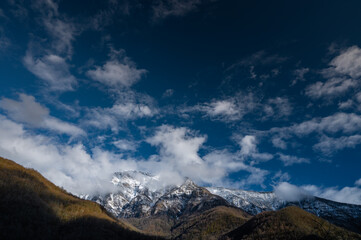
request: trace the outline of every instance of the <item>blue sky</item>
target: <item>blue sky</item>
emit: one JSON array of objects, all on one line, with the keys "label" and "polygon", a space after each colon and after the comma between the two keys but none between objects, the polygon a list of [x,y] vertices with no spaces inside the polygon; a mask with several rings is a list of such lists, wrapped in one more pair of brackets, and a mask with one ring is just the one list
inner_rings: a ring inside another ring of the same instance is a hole
[{"label": "blue sky", "polygon": [[359,1],[350,1],[346,4],[334,1],[304,1],[297,3],[285,1],[225,1],[218,0],[88,1],[86,5],[72,1],[38,0],[32,1],[9,0],[0,2],[0,155],[37,170],[59,185],[76,194],[102,191],[115,171],[135,169],[157,174],[167,183],[177,183],[188,176],[202,186],[223,186],[261,191],[269,191],[282,182],[288,182],[315,195],[339,201],[361,204],[361,45]]}]

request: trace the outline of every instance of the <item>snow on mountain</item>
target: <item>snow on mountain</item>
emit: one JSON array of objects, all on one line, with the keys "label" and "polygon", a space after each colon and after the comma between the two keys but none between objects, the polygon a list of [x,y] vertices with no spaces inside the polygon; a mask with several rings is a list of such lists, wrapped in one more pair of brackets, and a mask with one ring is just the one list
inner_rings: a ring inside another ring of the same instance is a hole
[{"label": "snow on mountain", "polygon": [[153,215],[166,214],[175,217],[187,212],[208,208],[212,206],[223,205],[229,205],[229,203],[222,198],[212,194],[204,188],[197,186],[194,182],[189,179],[185,179],[184,183],[180,185],[167,185],[161,182],[158,177],[147,173],[135,171],[116,172],[111,180],[115,187],[115,191],[104,195],[92,196],[86,195],[80,197],[94,201],[104,206],[111,213],[118,217],[144,217]]},{"label": "snow on mountain", "polygon": [[115,172],[111,181],[114,185],[114,191],[105,195],[91,196],[88,195],[80,197],[90,200],[95,201],[102,205],[117,217],[136,218],[152,216],[165,214],[165,215],[176,218],[183,214],[191,213],[196,211],[200,211],[221,205],[229,205],[237,207],[250,214],[254,215],[266,211],[278,210],[290,205],[295,205],[307,211],[325,219],[335,224],[360,233],[361,221],[361,206],[334,202],[329,200],[315,197],[309,197],[297,202],[287,202],[279,199],[274,192],[259,192],[229,189],[218,187],[212,187],[204,188],[198,186],[189,179],[185,179],[184,183],[180,185],[168,185],[160,180],[158,177],[147,173],[134,171]]},{"label": "snow on mountain", "polygon": [[259,192],[239,190],[234,190],[225,188],[217,187],[208,187],[207,190],[214,194],[222,197],[235,206],[239,207],[246,212],[253,215],[266,211],[270,211],[279,209],[284,203],[282,200],[278,199],[274,192]]},{"label": "snow on mountain", "polygon": [[280,199],[277,196],[274,192],[258,192],[239,190],[235,190],[224,188],[206,188],[212,193],[220,196],[227,200],[230,203],[240,208],[246,212],[255,215],[261,212],[266,211],[278,210],[287,206],[294,205],[299,207],[309,212],[327,220],[332,223],[352,230],[356,232],[361,232],[361,205],[355,205],[336,202],[316,197],[309,197],[296,202],[287,202]]}]

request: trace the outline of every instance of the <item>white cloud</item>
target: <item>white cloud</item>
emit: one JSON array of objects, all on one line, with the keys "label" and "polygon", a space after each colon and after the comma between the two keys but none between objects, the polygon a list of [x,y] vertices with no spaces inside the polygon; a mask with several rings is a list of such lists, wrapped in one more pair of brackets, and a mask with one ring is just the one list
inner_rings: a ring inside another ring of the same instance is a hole
[{"label": "white cloud", "polygon": [[269,118],[279,119],[283,117],[287,117],[291,115],[293,110],[291,104],[288,99],[289,98],[281,97],[276,97],[267,100],[266,104],[263,104],[264,114],[263,119],[271,119]]},{"label": "white cloud", "polygon": [[248,135],[244,137],[243,137],[240,142],[241,150],[241,154],[244,155],[250,155],[256,152],[257,151],[256,146],[256,140],[255,136]]},{"label": "white cloud", "polygon": [[314,118],[310,120],[301,123],[295,124],[289,127],[279,128],[272,128],[270,132],[276,133],[280,133],[284,135],[290,134],[294,134],[301,137],[302,136],[308,135],[314,132],[323,133],[335,134],[336,133],[350,134],[361,130],[361,116],[353,113],[336,113],[327,117],[319,118]]},{"label": "white cloud", "polygon": [[202,136],[187,128],[177,128],[167,125],[163,125],[157,129],[155,135],[147,139],[147,142],[159,148],[159,154],[154,156],[144,164],[150,168],[152,172],[157,172],[161,177],[166,173],[174,178],[166,180],[173,183],[185,177],[189,177],[199,183],[204,184],[221,185],[228,181],[226,178],[230,172],[246,171],[248,173],[242,181],[235,183],[238,187],[255,184],[262,184],[268,172],[264,170],[250,166],[244,163],[242,158],[237,154],[231,153],[226,150],[221,151],[217,150],[212,151],[201,157],[199,151],[206,140],[206,136]]},{"label": "white cloud", "polygon": [[339,202],[353,204],[361,204],[361,189],[357,187],[345,187],[341,188],[333,187],[325,188],[319,187],[315,185],[310,185],[296,186],[286,182],[280,182],[274,189],[275,194],[281,199],[287,201],[297,201],[314,196],[323,198],[328,199]]},{"label": "white cloud", "polygon": [[72,23],[63,21],[59,19],[44,19],[44,24],[47,30],[54,39],[52,43],[52,48],[56,50],[59,53],[64,53],[64,52],[71,56],[72,52],[72,42],[74,41],[75,29],[74,25]]},{"label": "white cloud", "polygon": [[277,183],[278,185],[281,182],[289,181],[291,179],[290,175],[286,172],[282,172],[280,169],[278,172],[276,172],[272,178],[272,181]]},{"label": "white cloud", "polygon": [[16,121],[27,124],[33,127],[46,129],[60,133],[63,133],[72,136],[85,135],[85,132],[80,128],[72,124],[68,123],[56,118],[49,115],[49,109],[36,102],[35,97],[24,94],[19,94],[19,101],[14,100],[6,98],[0,99],[0,108],[4,110],[8,115],[11,118]]},{"label": "white cloud", "polygon": [[[315,133],[319,134],[320,138],[313,148],[315,151],[319,151],[324,154],[331,154],[336,151],[346,148],[352,148],[359,144],[360,144],[359,132],[361,131],[361,116],[354,113],[334,113],[336,114],[321,118],[314,118],[310,120],[287,127],[277,128],[273,128],[267,132],[272,135],[272,142],[275,147],[285,149],[287,146],[285,139],[289,139],[294,136],[300,137],[300,138],[308,136]],[[341,135],[343,137],[333,138],[332,136]]]},{"label": "white cloud", "polygon": [[166,18],[170,16],[183,16],[190,12],[194,10],[201,4],[201,0],[158,0],[153,3],[152,9],[153,11],[153,20],[157,21]]},{"label": "white cloud", "polygon": [[355,182],[356,187],[357,186],[361,186],[361,178],[359,179],[356,181]]},{"label": "white cloud", "polygon": [[354,148],[358,145],[361,144],[361,135],[357,134],[357,135],[338,137],[340,138],[331,138],[326,136],[322,137],[320,141],[316,144],[315,144],[313,148],[318,151],[320,151],[324,154],[327,155],[331,155],[336,152],[346,148]]},{"label": "white cloud", "polygon": [[338,105],[339,109],[345,110],[343,109],[349,109],[353,107],[354,103],[351,99],[346,100],[348,101],[340,102]]},{"label": "white cloud", "polygon": [[131,61],[128,57],[124,56],[125,54],[123,50],[118,51],[112,50],[111,55],[111,59],[106,62],[103,66],[95,66],[95,69],[87,71],[87,75],[94,80],[98,81],[110,87],[130,87],[139,80],[140,80],[142,76],[146,74],[147,71],[144,69],[138,69],[135,64],[135,63]]},{"label": "white cloud", "polygon": [[74,86],[76,85],[76,78],[70,73],[68,64],[66,63],[65,59],[57,55],[49,54],[51,55],[46,55],[40,58],[36,58],[32,55],[31,51],[28,50],[23,60],[26,68],[36,76],[44,81],[47,87],[47,90],[56,91],[69,91],[74,90]]},{"label": "white cloud", "polygon": [[76,32],[76,27],[74,23],[68,20],[62,15],[59,12],[59,7],[57,2],[52,0],[37,0],[32,2],[32,6],[34,10],[40,13],[40,19],[42,24],[47,32],[50,36],[52,41],[50,43],[51,49],[59,55],[66,54],[69,58],[72,54],[72,43],[75,39]]},{"label": "white cloud", "polygon": [[276,186],[274,187],[274,191],[277,197],[285,201],[292,202],[299,201],[309,197],[310,196],[309,192],[304,189],[291,184],[286,182],[281,182]]},{"label": "white cloud", "polygon": [[348,90],[353,88],[359,85],[359,82],[353,79],[349,78],[331,78],[324,82],[317,82],[308,86],[305,91],[306,95],[307,95],[312,98],[317,99],[321,98],[322,97],[335,97],[347,92]]},{"label": "white cloud", "polygon": [[278,153],[279,159],[283,162],[285,166],[290,166],[294,164],[306,163],[310,163],[309,159],[297,157],[297,156],[286,155],[281,153]]},{"label": "white cloud", "polygon": [[341,54],[334,58],[330,63],[331,68],[326,71],[333,71],[336,73],[341,74],[348,75],[353,78],[357,78],[361,77],[361,49],[357,46],[353,46],[341,52]]},{"label": "white cloud", "polygon": [[306,186],[301,186],[301,187],[315,196],[328,199],[339,202],[347,203],[352,204],[361,204],[361,188],[357,187],[350,187],[336,188],[338,187],[323,188],[313,185],[304,185]]},{"label": "white cloud", "polygon": [[287,145],[286,142],[279,137],[273,137],[271,140],[274,147],[276,147],[282,149],[287,149]]},{"label": "white cloud", "polygon": [[239,144],[241,148],[240,152],[239,153],[242,158],[251,160],[251,165],[258,164],[256,163],[267,161],[273,158],[273,155],[268,153],[260,153],[257,148],[257,144],[256,137],[251,135],[246,135],[240,139]]},{"label": "white cloud", "polygon": [[294,70],[294,72],[293,73],[295,77],[293,80],[291,84],[291,86],[295,85],[297,82],[301,81],[305,81],[305,77],[304,76],[310,71],[309,68],[301,68]]},{"label": "white cloud", "polygon": [[89,108],[83,124],[96,127],[100,129],[104,129],[111,128],[111,131],[118,132],[121,124],[125,121],[140,118],[153,117],[159,110],[151,104],[147,106],[147,103],[125,102],[124,103],[118,102],[120,103],[115,103],[112,107],[108,108]]},{"label": "white cloud", "polygon": [[168,89],[163,93],[162,98],[167,98],[173,96],[174,92],[174,90],[172,89]]},{"label": "white cloud", "polygon": [[333,98],[344,94],[351,89],[355,89],[356,87],[360,86],[361,68],[361,49],[356,46],[352,46],[345,50],[340,52],[340,54],[331,60],[329,64],[329,68],[324,69],[321,71],[323,75],[327,80],[324,82],[319,81],[308,86],[305,93],[310,97],[316,99],[322,98],[324,97],[329,98]]},{"label": "white cloud", "polygon": [[284,97],[279,97],[267,99],[264,99],[256,94],[251,92],[247,93],[239,92],[233,96],[221,99],[213,99],[209,102],[204,103],[195,105],[196,106],[181,109],[181,113],[188,112],[200,112],[204,114],[212,119],[227,122],[239,121],[243,119],[247,114],[251,115],[251,114],[255,115],[255,119],[261,120],[276,119],[280,119],[289,116],[292,112],[292,107],[288,99]]},{"label": "white cloud", "polygon": [[81,143],[73,145],[66,145],[56,141],[46,136],[33,134],[25,130],[22,125],[12,121],[3,116],[0,116],[0,156],[14,160],[18,163],[28,167],[34,168],[56,184],[75,194],[88,193],[94,193],[100,191],[106,191],[110,189],[109,179],[111,179],[111,174],[116,171],[131,169],[136,168],[136,163],[131,160],[123,160],[117,155],[102,150],[98,148],[92,149],[92,154],[89,154]]},{"label": "white cloud", "polygon": [[125,139],[121,139],[113,142],[113,145],[117,147],[119,150],[124,151],[135,151],[137,148],[138,147],[138,143],[133,141],[130,141]]}]

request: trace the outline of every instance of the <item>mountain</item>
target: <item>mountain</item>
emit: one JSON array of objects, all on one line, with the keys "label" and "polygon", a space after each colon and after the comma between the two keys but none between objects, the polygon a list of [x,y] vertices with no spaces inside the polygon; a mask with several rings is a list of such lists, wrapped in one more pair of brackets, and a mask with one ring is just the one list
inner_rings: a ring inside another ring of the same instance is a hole
[{"label": "mountain", "polygon": [[56,186],[34,170],[24,168],[12,161],[0,157],[0,239],[110,239],[159,239],[161,238],[146,235],[128,223],[114,218],[100,205],[91,201],[83,200],[68,193],[64,190]]},{"label": "mountain", "polygon": [[267,211],[275,211],[290,206],[297,206],[336,225],[340,226],[355,232],[361,232],[361,206],[334,202],[329,200],[315,197],[304,199],[298,202],[286,202],[278,198],[274,192],[259,192],[239,190],[235,190],[224,188],[205,188],[198,186],[189,179],[186,179],[183,184],[168,186],[160,181],[158,177],[147,173],[134,171],[127,171],[114,174],[112,181],[116,188],[115,192],[99,196],[82,196],[102,204],[109,211],[119,218],[122,218],[139,228],[149,233],[158,234],[165,236],[176,236],[175,230],[181,222],[191,221],[191,216],[197,216],[201,218],[202,213],[219,206],[230,207],[236,207],[252,216]]},{"label": "mountain", "polygon": [[[204,216],[211,215],[215,226],[217,221],[225,223],[228,227],[221,226],[222,230],[217,230],[219,236],[226,231],[234,228],[251,216],[234,206],[221,197],[211,193],[205,188],[198,186],[190,179],[186,179],[182,184],[168,186],[162,183],[157,177],[147,173],[132,171],[115,173],[112,179],[112,183],[116,186],[116,191],[104,195],[94,196],[85,195],[81,197],[101,203],[106,209],[117,217],[125,220],[140,229],[148,233],[153,234],[181,239],[193,239],[187,237],[192,236],[192,232],[200,230],[198,224],[205,223]],[[194,222],[193,227],[188,226],[188,222]],[[206,237],[207,233],[201,233]]]},{"label": "mountain", "polygon": [[338,226],[340,226],[355,232],[361,233],[361,206],[359,205],[340,203],[316,197],[312,197],[306,198],[297,202],[286,202],[278,198],[274,192],[258,192],[239,190],[235,190],[223,188],[206,188],[212,193],[220,196],[227,200],[230,203],[242,209],[246,212],[253,215],[266,211],[278,210],[288,206],[298,206],[304,210],[322,218]]},{"label": "mountain", "polygon": [[224,234],[240,226],[245,223],[252,217],[240,209],[232,207],[218,206],[200,213],[196,213],[185,217],[179,220],[178,223],[173,226],[171,230],[172,239],[183,240],[200,239],[204,239],[213,240],[217,239]]},{"label": "mountain", "polygon": [[172,185],[168,186],[161,183],[158,178],[147,173],[134,171],[119,172],[114,174],[112,182],[117,188],[116,192],[95,196],[83,195],[82,198],[94,201],[104,206],[110,212],[119,218],[129,218],[146,217],[160,215],[167,215],[176,218],[184,214],[189,214],[195,211],[202,211],[220,205],[228,206],[230,205],[226,200],[219,196],[212,194],[205,188],[197,186],[192,180],[186,178],[182,185]]},{"label": "mountain", "polygon": [[260,239],[295,240],[318,240],[349,239],[347,240],[356,239],[361,239],[361,235],[351,232],[336,226],[314,215],[294,206],[290,206],[277,211],[266,211],[255,216],[244,224],[232,231],[222,236],[220,239],[225,240],[241,239],[246,240]]},{"label": "mountain", "polygon": [[[178,185],[166,186],[157,177],[146,173],[132,171],[116,173],[112,180],[117,190],[113,193],[97,196],[86,195],[81,197],[95,200],[90,201],[79,198],[54,185],[34,170],[27,169],[9,160],[0,158],[0,239],[130,239],[175,239],[180,240],[203,239],[350,239],[361,239],[360,235],[335,226],[326,221],[295,206],[283,206],[282,210],[262,212],[253,217],[234,204],[206,189],[197,185],[189,179]],[[252,192],[254,199],[248,196],[248,202],[260,209],[265,209],[265,206],[276,206],[268,203],[273,202],[270,193],[256,197],[256,193]],[[338,204],[339,210],[346,207],[342,204]],[[233,190],[221,190],[229,194]],[[311,205],[321,209],[321,205]],[[105,208],[100,205],[94,201],[102,203]],[[119,219],[114,218],[115,213]],[[335,216],[332,211],[330,216]]]}]

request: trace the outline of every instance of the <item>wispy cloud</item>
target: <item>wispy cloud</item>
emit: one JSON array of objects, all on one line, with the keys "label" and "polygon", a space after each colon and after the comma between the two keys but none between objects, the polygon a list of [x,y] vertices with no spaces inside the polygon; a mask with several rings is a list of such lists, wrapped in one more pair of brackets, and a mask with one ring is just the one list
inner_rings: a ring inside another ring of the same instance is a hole
[{"label": "wispy cloud", "polygon": [[196,9],[203,2],[200,0],[155,0],[152,6],[153,16],[153,20],[156,21],[164,19],[171,16],[176,16],[178,17],[183,16]]},{"label": "wispy cloud", "polygon": [[285,166],[290,166],[294,164],[306,163],[310,163],[310,160],[308,159],[295,156],[282,154],[283,153],[279,153],[277,154],[279,158],[282,162],[283,162]]},{"label": "wispy cloud", "polygon": [[31,127],[46,129],[57,133],[66,134],[72,136],[86,135],[86,133],[80,128],[71,123],[65,122],[57,118],[50,116],[49,109],[36,102],[35,97],[23,94],[19,94],[19,101],[14,100],[6,98],[0,99],[0,108],[6,112],[8,116],[14,120],[19,122],[24,123]]},{"label": "wispy cloud", "polygon": [[[334,152],[349,147],[354,147],[358,142],[358,135],[353,134],[361,132],[361,116],[353,113],[334,113],[336,114],[321,118],[316,118],[286,127],[278,128],[272,128],[267,133],[272,135],[272,142],[275,147],[283,149],[287,148],[287,140],[295,136],[301,138],[309,136],[314,133],[317,133],[320,137],[314,146],[314,150],[324,154]],[[338,140],[327,136],[335,136],[339,134],[345,135]]]},{"label": "wispy cloud", "polygon": [[237,92],[234,96],[226,97],[222,99],[213,99],[209,102],[201,103],[191,107],[186,107],[181,109],[181,113],[194,113],[199,112],[212,119],[225,122],[241,121],[246,115],[251,115],[259,121],[269,120],[271,119],[278,120],[286,118],[292,114],[293,107],[287,97],[278,97],[266,99],[256,93],[250,92],[246,93],[242,92]]},{"label": "wispy cloud", "polygon": [[34,57],[31,51],[32,50],[28,50],[23,60],[25,65],[27,69],[39,78],[43,80],[48,90],[53,91],[67,91],[74,90],[74,87],[77,83],[76,78],[70,73],[69,66],[64,58],[57,55],[52,54],[41,57]]},{"label": "wispy cloud", "polygon": [[323,136],[319,142],[312,147],[317,151],[319,151],[326,155],[331,155],[336,152],[337,152],[346,148],[354,148],[358,145],[361,144],[361,135],[357,134],[356,135],[346,136],[336,138],[332,138],[325,136]]}]

